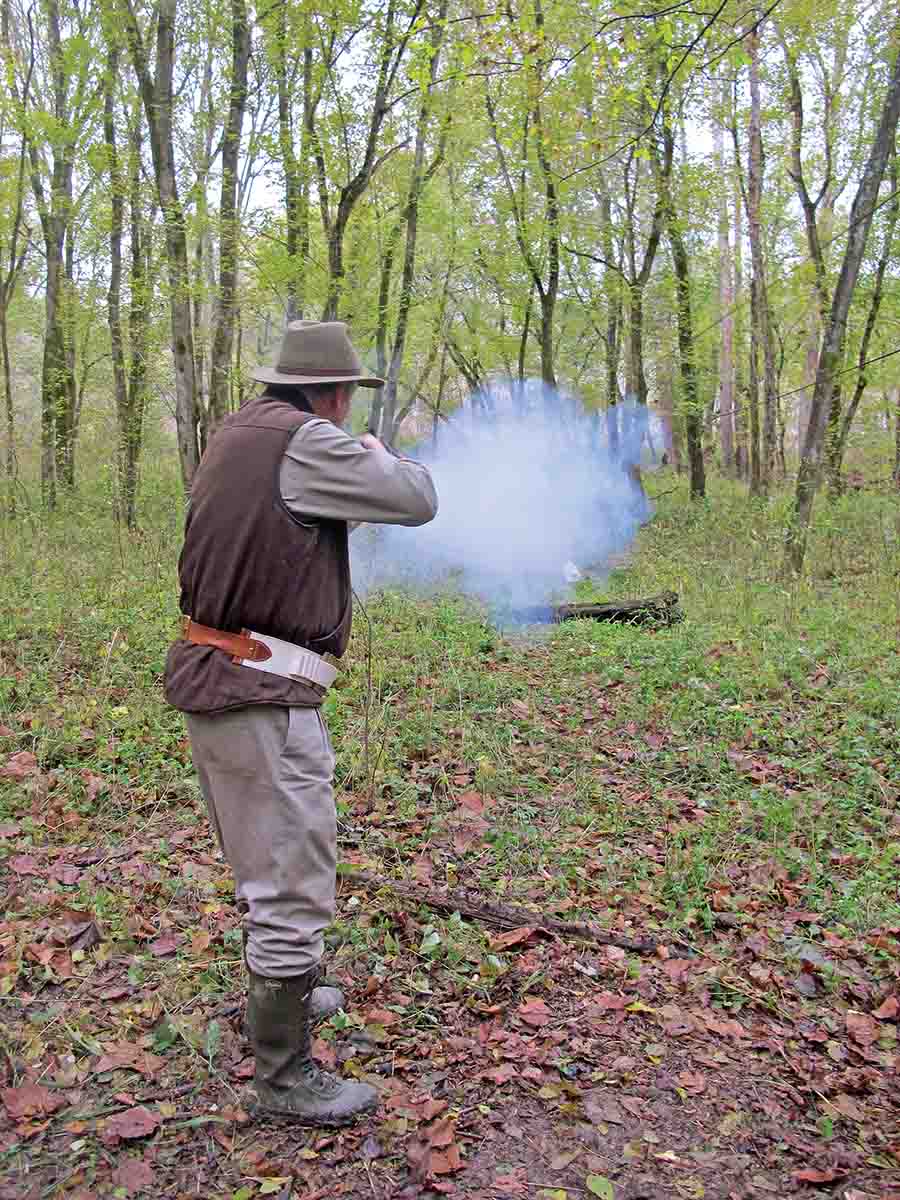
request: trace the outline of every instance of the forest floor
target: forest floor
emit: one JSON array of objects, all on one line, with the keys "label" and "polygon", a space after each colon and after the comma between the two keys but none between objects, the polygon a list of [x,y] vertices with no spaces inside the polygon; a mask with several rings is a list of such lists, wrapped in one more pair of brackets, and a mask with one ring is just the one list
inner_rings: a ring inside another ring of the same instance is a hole
[{"label": "forest floor", "polygon": [[[682,483],[656,476],[653,490],[669,488],[630,561],[601,585],[579,584],[582,598],[680,592],[685,620],[664,630],[580,622],[501,636],[461,599],[373,598],[357,620],[350,670],[326,702],[338,760],[341,871],[338,921],[329,933],[329,968],[347,990],[347,1010],[317,1030],[320,1060],[379,1087],[381,1110],[348,1131],[322,1133],[249,1122],[241,1102],[253,1065],[241,1032],[240,938],[229,879],[204,818],[180,718],[162,704],[158,677],[176,619],[174,573],[179,521],[163,489],[141,537],[122,539],[84,503],[47,526],[6,527],[0,645],[0,1198],[131,1196],[388,1200],[421,1197],[653,1200],[827,1196],[850,1200],[900,1200],[900,1016],[898,534],[896,497],[865,492],[819,508],[808,579],[787,587],[776,576],[784,505],[754,506],[724,483],[708,506],[689,506]],[[512,934],[397,895],[391,880],[432,898],[443,893],[531,910]],[[592,922],[617,936],[655,944],[648,953],[543,932],[547,919]]]}]

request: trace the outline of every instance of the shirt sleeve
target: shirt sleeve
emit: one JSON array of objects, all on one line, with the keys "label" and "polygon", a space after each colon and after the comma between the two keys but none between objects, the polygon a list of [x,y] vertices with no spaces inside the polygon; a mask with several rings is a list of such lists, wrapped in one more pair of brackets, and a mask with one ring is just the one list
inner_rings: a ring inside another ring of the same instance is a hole
[{"label": "shirt sleeve", "polygon": [[299,519],[325,519],[418,526],[431,521],[437,513],[438,501],[430,473],[424,465],[409,459],[394,456],[383,449],[367,449],[326,418],[303,423],[291,439],[281,463],[280,484],[282,498],[289,511]]}]

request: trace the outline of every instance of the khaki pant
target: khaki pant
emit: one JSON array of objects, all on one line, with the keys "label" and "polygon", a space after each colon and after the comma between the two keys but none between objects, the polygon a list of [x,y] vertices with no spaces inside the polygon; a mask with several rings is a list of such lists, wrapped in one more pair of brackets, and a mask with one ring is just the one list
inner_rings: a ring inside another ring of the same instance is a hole
[{"label": "khaki pant", "polygon": [[200,785],[223,853],[234,873],[238,903],[246,907],[247,961],[253,973],[275,978],[300,975],[321,960],[324,930],[333,920],[335,904],[336,820],[332,786],[334,755],[319,709],[256,705],[212,715],[187,714],[187,724]]}]

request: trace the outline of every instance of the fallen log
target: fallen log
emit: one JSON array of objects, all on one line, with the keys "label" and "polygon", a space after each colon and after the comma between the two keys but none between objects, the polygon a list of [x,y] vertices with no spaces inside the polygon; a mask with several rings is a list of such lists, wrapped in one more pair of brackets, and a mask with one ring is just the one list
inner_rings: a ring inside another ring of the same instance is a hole
[{"label": "fallen log", "polygon": [[554,618],[557,622],[587,618],[596,620],[629,621],[640,623],[671,623],[681,618],[677,610],[679,598],[677,593],[668,591],[652,597],[601,604],[570,604],[557,606],[554,610]]},{"label": "fallen log", "polygon": [[458,912],[462,918],[502,930],[509,930],[530,927],[551,936],[575,938],[598,945],[610,945],[641,954],[655,954],[659,944],[653,939],[637,939],[587,923],[565,922],[536,911],[513,906],[495,904],[472,898],[461,892],[437,892],[431,889],[421,889],[401,881],[383,878],[364,871],[353,869],[340,871],[338,878],[373,891],[385,888],[406,899],[444,913]]},{"label": "fallen log", "polygon": [[678,607],[679,595],[668,591],[655,596],[597,604],[565,604],[553,606],[535,606],[515,610],[511,615],[515,620],[524,624],[540,624],[557,623],[578,619],[590,619],[602,621],[628,622],[638,624],[670,625],[681,619],[682,615]]}]

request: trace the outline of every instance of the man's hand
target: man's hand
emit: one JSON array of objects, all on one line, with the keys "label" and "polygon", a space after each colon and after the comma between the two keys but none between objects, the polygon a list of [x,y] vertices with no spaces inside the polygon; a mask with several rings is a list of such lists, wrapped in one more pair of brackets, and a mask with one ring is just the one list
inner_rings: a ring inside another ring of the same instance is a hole
[{"label": "man's hand", "polygon": [[373,450],[378,449],[384,450],[385,446],[374,434],[367,432],[360,437],[359,441],[364,448]]}]

